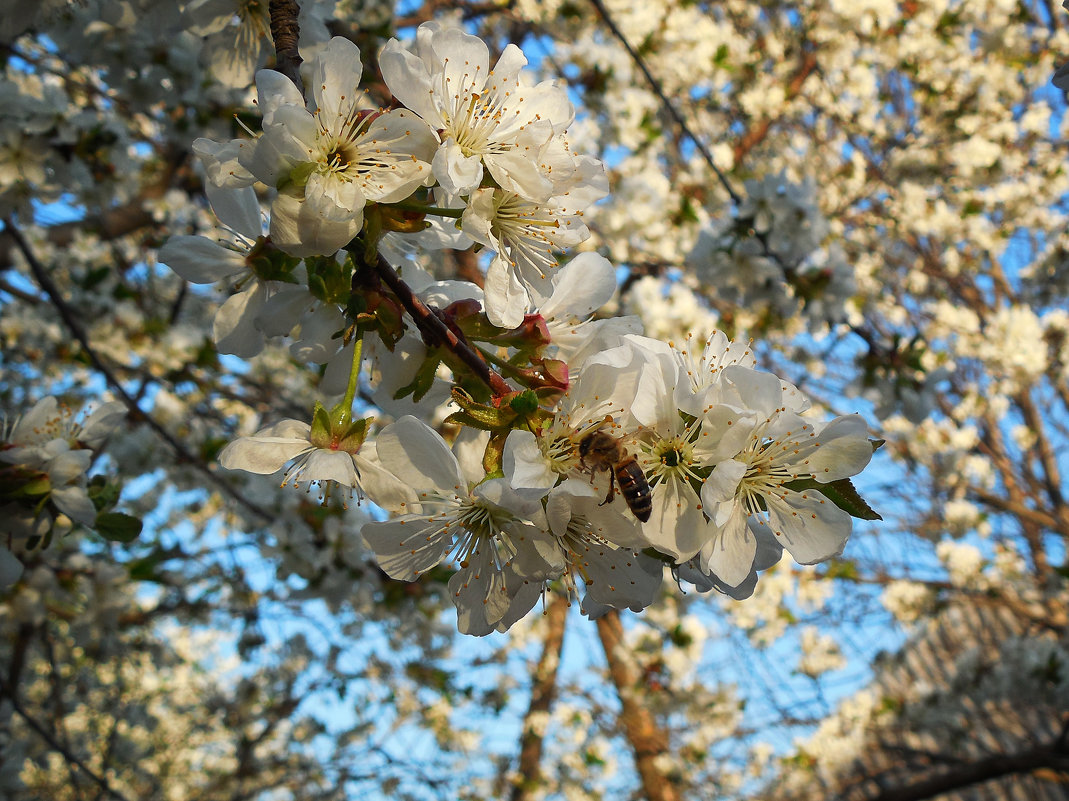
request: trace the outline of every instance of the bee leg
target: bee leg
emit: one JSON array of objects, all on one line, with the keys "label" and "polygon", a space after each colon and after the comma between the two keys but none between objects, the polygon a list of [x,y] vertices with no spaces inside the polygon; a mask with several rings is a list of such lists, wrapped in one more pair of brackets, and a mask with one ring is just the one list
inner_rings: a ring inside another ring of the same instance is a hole
[{"label": "bee leg", "polygon": [[615,475],[613,470],[610,469],[606,471],[610,479],[610,486],[608,494],[604,500],[598,506],[602,506],[613,501],[615,494]]}]

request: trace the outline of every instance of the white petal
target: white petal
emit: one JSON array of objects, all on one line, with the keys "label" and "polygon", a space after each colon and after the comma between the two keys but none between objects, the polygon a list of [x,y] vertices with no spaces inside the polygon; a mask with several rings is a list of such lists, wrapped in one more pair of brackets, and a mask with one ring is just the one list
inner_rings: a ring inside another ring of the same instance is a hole
[{"label": "white petal", "polygon": [[91,527],[95,521],[97,512],[85,489],[76,485],[59,489],[53,489],[49,496],[58,509],[73,520]]},{"label": "white petal", "polygon": [[359,85],[362,72],[362,63],[358,47],[348,39],[335,36],[329,41],[312,60],[311,79],[311,90],[322,121],[330,128],[335,120],[348,116],[360,98]]},{"label": "white petal", "polygon": [[358,485],[357,471],[351,454],[344,451],[335,451],[320,448],[312,451],[300,469],[299,480],[304,481],[333,481],[344,486],[354,487]]},{"label": "white petal", "polygon": [[617,288],[615,269],[608,260],[594,252],[586,252],[578,255],[557,271],[554,276],[552,297],[538,310],[547,319],[587,318],[611,299]]},{"label": "white petal", "polygon": [[263,475],[268,475],[276,472],[292,459],[313,449],[312,444],[305,438],[298,438],[256,435],[252,437],[242,437],[227,445],[219,455],[219,464],[226,469],[236,469]]},{"label": "white petal", "polygon": [[212,283],[243,272],[247,269],[244,255],[202,236],[180,236],[171,236],[158,253],[158,260],[167,265],[177,274],[191,283],[200,284]]},{"label": "white petal", "polygon": [[376,439],[378,456],[384,467],[417,491],[435,489],[467,495],[467,486],[456,458],[442,438],[426,424],[412,416],[404,416],[381,431]]},{"label": "white petal", "polygon": [[90,448],[96,448],[120,425],[127,415],[127,406],[121,401],[110,401],[95,409],[85,422],[78,439]]},{"label": "white petal", "polygon": [[386,574],[398,580],[411,581],[439,563],[446,554],[452,543],[452,536],[444,532],[441,519],[430,520],[419,515],[407,515],[389,521],[366,523],[361,530],[362,536],[376,555],[376,560]]},{"label": "white petal", "polygon": [[353,458],[359,472],[360,487],[370,500],[380,507],[389,511],[398,512],[415,508],[417,498],[414,490],[380,465],[376,455],[377,442],[369,441],[363,444],[359,453],[355,454]]},{"label": "white petal", "polygon": [[256,239],[262,234],[261,211],[255,190],[250,186],[238,188],[220,188],[209,182],[205,187],[205,191],[214,212],[221,222],[230,229],[250,240]]},{"label": "white petal", "polygon": [[435,102],[428,68],[420,58],[404,49],[397,40],[391,39],[384,47],[379,57],[379,65],[385,82],[394,96],[406,107],[418,114],[434,129],[444,128],[445,123]]},{"label": "white petal", "polygon": [[257,325],[258,316],[267,300],[267,290],[261,282],[253,281],[242,291],[230,297],[218,310],[213,322],[212,336],[219,351],[245,358],[250,358],[256,355],[263,349],[264,337]]},{"label": "white petal", "polygon": [[477,553],[467,568],[463,568],[451,577],[448,583],[448,589],[458,613],[458,628],[461,633],[477,636],[484,636],[494,630],[495,626],[508,612],[511,601],[503,574],[492,567],[485,548],[481,553]]},{"label": "white petal", "polygon": [[651,545],[658,550],[673,557],[677,561],[686,561],[699,552],[714,532],[702,513],[698,499],[691,488],[674,479],[654,488],[652,499],[652,511],[650,520],[643,525],[643,533]]},{"label": "white petal", "polygon": [[432,160],[433,173],[443,188],[452,195],[467,195],[477,188],[482,180],[483,171],[482,160],[478,155],[465,155],[458,144],[450,137],[439,147]]},{"label": "white petal", "polygon": [[363,221],[363,205],[351,211],[351,215],[340,220],[320,212],[327,212],[326,206],[307,203],[297,197],[283,193],[277,196],[271,208],[271,223],[270,228],[272,241],[288,254],[299,257],[314,255],[333,255],[344,246],[360,231]]},{"label": "white petal", "polygon": [[750,532],[747,522],[748,517],[742,504],[737,503],[732,505],[732,512],[721,530],[702,548],[700,564],[702,570],[713,573],[730,587],[736,587],[743,583],[752,571],[757,548],[756,538]]},{"label": "white petal", "polygon": [[786,501],[766,496],[769,509],[769,524],[773,532],[799,564],[814,564],[834,557],[841,553],[850,535],[852,523],[850,515],[815,490],[807,490],[801,493],[788,492]]},{"label": "white petal", "polygon": [[806,468],[812,472],[818,481],[825,483],[855,475],[861,472],[871,459],[873,453],[871,444],[868,439],[868,428],[862,417],[856,413],[835,418],[821,431],[816,439],[823,444],[805,462]]},{"label": "white petal", "polygon": [[519,280],[507,259],[499,254],[491,263],[487,273],[484,289],[485,311],[491,323],[504,328],[513,329],[520,325],[529,307],[529,298],[527,290]]},{"label": "white petal", "polygon": [[263,116],[264,124],[269,127],[273,124],[275,113],[279,107],[287,105],[294,105],[304,108],[305,102],[295,84],[288,78],[276,70],[270,69],[265,69],[257,72],[256,79],[258,98],[257,104],[260,112]]},{"label": "white petal", "polygon": [[528,431],[513,430],[507,437],[503,451],[502,464],[505,477],[517,491],[533,490],[537,497],[543,497],[556,483],[557,475],[542,454],[534,434]]}]

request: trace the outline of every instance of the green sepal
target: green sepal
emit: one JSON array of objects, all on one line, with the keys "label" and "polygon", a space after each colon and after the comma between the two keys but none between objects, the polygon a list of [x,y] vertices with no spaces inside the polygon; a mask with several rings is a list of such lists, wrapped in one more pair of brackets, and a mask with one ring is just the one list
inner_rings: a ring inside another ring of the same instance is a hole
[{"label": "green sepal", "polygon": [[252,272],[262,281],[277,281],[296,284],[297,280],[293,274],[295,269],[300,263],[300,259],[289,255],[269,243],[266,238],[260,237],[247,256],[246,263]]},{"label": "green sepal", "polygon": [[335,303],[347,307],[351,293],[352,266],[350,260],[340,263],[332,256],[312,256],[304,259],[308,275],[308,287],[312,295],[325,303]]},{"label": "green sepal", "polygon": [[121,485],[114,483],[108,483],[105,476],[98,475],[91,478],[87,486],[87,493],[98,513],[115,506],[121,493]]},{"label": "green sepal", "polygon": [[821,483],[812,478],[800,478],[785,484],[784,488],[796,491],[802,491],[810,489],[818,491],[838,507],[853,517],[865,520],[883,520],[861,497],[848,478],[826,483]]},{"label": "green sepal", "polygon": [[874,453],[887,442],[885,439],[870,439],[869,441],[872,448],[873,453]]},{"label": "green sepal", "polygon": [[500,407],[488,406],[475,402],[467,392],[460,388],[455,387],[452,392],[452,399],[463,410],[452,415],[446,420],[471,426],[480,430],[497,431],[510,428],[517,417],[517,412],[508,405]]},{"label": "green sepal", "polygon": [[330,415],[324,406],[317,400],[315,404],[312,419],[311,429],[309,438],[310,442],[318,448],[330,448],[332,440],[332,436],[333,428]]},{"label": "green sepal", "polygon": [[108,512],[97,515],[94,525],[95,531],[107,540],[127,543],[136,540],[142,531],[143,524],[141,520],[128,514],[116,512]]},{"label": "green sepal", "polygon": [[353,454],[359,451],[367,435],[372,418],[362,418],[352,422],[341,434],[339,439],[338,450],[347,452]]},{"label": "green sepal", "polygon": [[491,434],[483,455],[483,466],[488,479],[492,477],[504,477],[503,470],[503,451],[509,430],[499,431]]},{"label": "green sepal", "polygon": [[508,406],[518,415],[524,417],[528,417],[539,409],[539,401],[538,396],[533,390],[526,390],[521,392],[511,399]]},{"label": "green sepal", "polygon": [[305,187],[311,174],[318,168],[317,162],[304,162],[295,166],[288,174],[282,175],[276,185],[276,189],[282,191],[298,187]]},{"label": "green sepal", "polygon": [[0,467],[0,499],[11,500],[44,496],[51,492],[52,487],[48,474],[40,471],[26,469],[18,465]]}]

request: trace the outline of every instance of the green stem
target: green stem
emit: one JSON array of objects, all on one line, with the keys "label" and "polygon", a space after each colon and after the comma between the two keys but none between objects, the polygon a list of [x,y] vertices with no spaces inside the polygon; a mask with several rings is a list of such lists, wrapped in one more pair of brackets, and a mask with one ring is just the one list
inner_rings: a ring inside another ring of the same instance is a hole
[{"label": "green stem", "polygon": [[395,208],[401,210],[459,219],[463,216],[464,209],[445,208],[421,204],[408,201],[400,202],[389,204],[390,208]]},{"label": "green stem", "polygon": [[355,397],[357,391],[362,353],[362,336],[356,340],[346,392],[342,402],[347,410],[351,410]]},{"label": "green stem", "polygon": [[481,347],[474,345],[475,349],[489,362],[496,366],[505,374],[520,380],[526,385],[527,381],[527,377],[516,366]]}]

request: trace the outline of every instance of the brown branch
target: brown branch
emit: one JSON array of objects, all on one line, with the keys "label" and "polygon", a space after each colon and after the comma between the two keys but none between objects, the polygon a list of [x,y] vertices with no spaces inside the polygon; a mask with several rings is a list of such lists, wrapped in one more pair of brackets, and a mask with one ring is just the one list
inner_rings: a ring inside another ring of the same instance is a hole
[{"label": "brown branch", "polygon": [[[772,118],[765,118],[752,127],[748,128],[742,137],[735,145],[733,149],[734,164],[738,165],[754,147],[764,140],[774,121]],[[798,95],[806,79],[817,67],[817,60],[815,52],[810,50],[805,53],[801,63],[791,78],[785,90],[784,102],[788,102]]]},{"label": "brown branch", "polygon": [[638,688],[642,677],[623,642],[623,629],[618,612],[611,611],[597,620],[598,631],[608,663],[611,677],[621,703],[620,719],[627,739],[632,749],[646,799],[650,801],[680,801],[681,796],[676,786],[658,765],[658,758],[668,752],[668,736],[645,706]]},{"label": "brown branch", "polygon": [[921,801],[976,784],[1015,774],[1028,774],[1043,769],[1050,769],[1069,776],[1069,755],[1063,745],[1057,743],[1009,755],[987,755],[981,761],[965,763],[945,771],[936,776],[918,781],[906,786],[887,790],[874,797],[871,801]]},{"label": "brown branch", "polygon": [[556,680],[559,666],[569,602],[567,595],[555,594],[546,612],[546,633],[542,653],[534,673],[529,707],[524,720],[518,767],[519,783],[513,787],[510,797],[511,801],[530,801],[537,795],[542,783],[542,774],[540,766],[543,748],[543,735],[544,727],[542,721],[548,713],[555,699],[557,690]]},{"label": "brown branch", "polygon": [[57,311],[65,327],[80,344],[92,366],[103,376],[111,389],[128,408],[132,420],[146,423],[173,449],[179,461],[188,463],[205,476],[223,492],[241,505],[256,518],[268,522],[272,519],[270,515],[247,499],[223,481],[201,460],[183,446],[155,419],[140,408],[135,398],[128,393],[115,374],[101,359],[92,346],[74,311],[63,298],[58,288],[34,254],[28,243],[11,219],[7,217],[4,221],[6,232],[10,235],[25,258],[32,274]]},{"label": "brown branch", "polygon": [[500,374],[490,368],[482,356],[465,341],[439,317],[436,311],[423,302],[397,274],[394,269],[382,255],[378,255],[376,262],[371,265],[380,279],[391,289],[411,316],[420,332],[427,347],[444,346],[453,353],[497,396],[503,396],[514,391]]},{"label": "brown branch", "polygon": [[298,51],[299,33],[299,25],[298,21],[299,5],[296,0],[270,0],[269,7],[271,36],[275,46],[276,58],[275,69],[290,79],[303,95],[304,89],[299,69],[303,61]]}]

